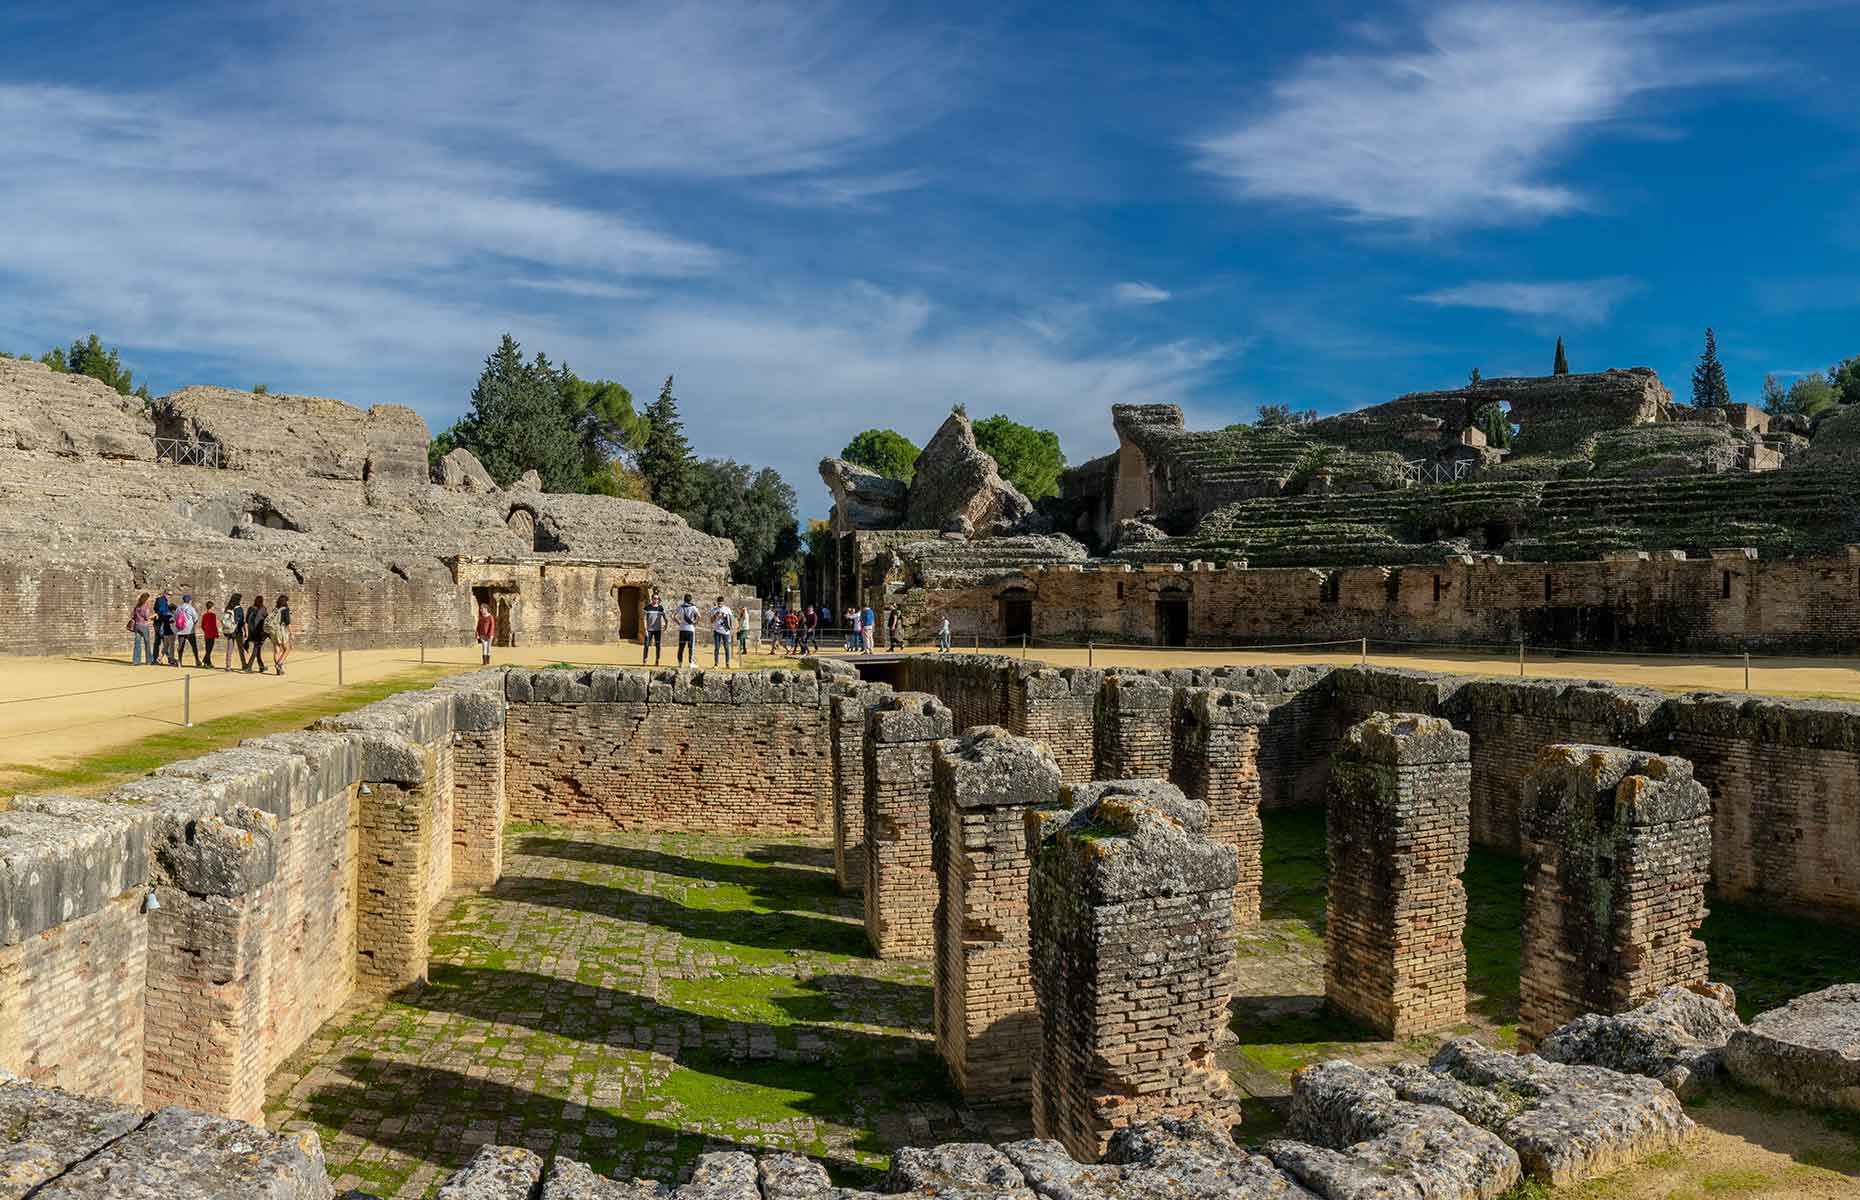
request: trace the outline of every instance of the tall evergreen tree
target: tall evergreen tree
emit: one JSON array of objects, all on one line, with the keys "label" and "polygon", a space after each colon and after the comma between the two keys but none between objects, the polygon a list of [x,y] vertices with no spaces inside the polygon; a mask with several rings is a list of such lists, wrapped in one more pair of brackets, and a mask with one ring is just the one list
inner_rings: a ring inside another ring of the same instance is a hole
[{"label": "tall evergreen tree", "polygon": [[1766,412],[1774,415],[1790,411],[1787,392],[1781,385],[1774,374],[1765,374],[1761,392],[1761,405]]},{"label": "tall evergreen tree", "polygon": [[472,451],[500,486],[508,486],[528,470],[537,470],[546,492],[580,492],[585,490],[582,448],[576,431],[568,419],[564,390],[568,372],[557,370],[541,352],[526,364],[519,345],[507,332],[486,363],[471,396],[472,409],[450,432],[456,444]]},{"label": "tall evergreen tree", "polygon": [[1553,370],[1553,375],[1569,375],[1569,369],[1563,339],[1559,336],[1556,343]]},{"label": "tall evergreen tree", "polygon": [[1470,370],[1467,387],[1471,388],[1479,384],[1482,380],[1482,376],[1479,368],[1475,367]]},{"label": "tall evergreen tree", "polygon": [[658,396],[646,410],[647,431],[638,454],[638,467],[646,482],[653,502],[668,510],[688,517],[698,511],[700,498],[697,465],[683,430],[673,390],[673,376],[668,376]]},{"label": "tall evergreen tree", "polygon": [[1692,388],[1692,398],[1695,408],[1727,406],[1733,402],[1723,367],[1718,357],[1714,331],[1709,326],[1705,332],[1704,348],[1693,373]]}]

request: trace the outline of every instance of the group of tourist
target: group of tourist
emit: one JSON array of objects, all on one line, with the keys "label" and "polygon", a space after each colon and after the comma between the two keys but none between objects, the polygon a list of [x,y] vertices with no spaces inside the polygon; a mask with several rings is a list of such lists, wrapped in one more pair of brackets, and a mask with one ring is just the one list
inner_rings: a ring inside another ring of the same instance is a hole
[{"label": "group of tourist", "polygon": [[[709,609],[700,609],[689,592],[668,612],[658,589],[651,592],[642,619],[642,665],[662,665],[663,635],[669,623],[677,625],[676,665],[696,665],[698,625],[708,622],[712,635],[713,666],[732,666],[732,642],[738,655],[748,655],[750,612],[736,613],[720,595]],[[762,638],[765,649],[783,657],[819,653],[819,635],[829,616],[828,607],[811,605],[799,608],[769,607],[762,614]],[[850,653],[875,653],[879,615],[869,606],[846,609],[845,650]],[[884,614],[889,651],[906,650],[902,611],[892,606]],[[489,660],[489,609],[481,609],[478,634],[487,664]],[[942,653],[951,650],[951,626],[945,615],[937,632],[937,648]]]},{"label": "group of tourist", "polygon": [[689,592],[668,614],[660,592],[655,589],[651,593],[643,615],[642,664],[660,665],[662,658],[663,634],[668,623],[676,623],[678,634],[675,659],[677,665],[696,665],[697,631],[700,623],[708,623],[712,633],[713,666],[732,666],[732,641],[738,642],[742,655],[748,651],[748,633],[741,620],[720,594],[708,610],[700,610]]},{"label": "group of tourist", "polygon": [[177,605],[165,589],[151,599],[151,593],[141,593],[130,612],[126,630],[132,634],[132,665],[182,665],[182,653],[190,653],[196,667],[214,668],[213,650],[224,640],[220,669],[230,671],[235,647],[241,671],[267,673],[264,651],[268,643],[272,649],[272,671],[282,677],[292,643],[292,616],[288,596],[280,593],[269,607],[262,595],[245,604],[242,593],[232,593],[222,611],[209,599],[203,608],[197,607],[191,594],[183,594]]}]

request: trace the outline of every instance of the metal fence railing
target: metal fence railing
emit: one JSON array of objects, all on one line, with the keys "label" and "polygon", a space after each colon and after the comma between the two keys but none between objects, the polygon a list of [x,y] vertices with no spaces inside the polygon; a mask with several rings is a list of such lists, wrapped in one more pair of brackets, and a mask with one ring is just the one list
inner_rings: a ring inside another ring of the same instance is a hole
[{"label": "metal fence railing", "polygon": [[1475,464],[1473,459],[1458,459],[1447,463],[1433,462],[1423,459],[1403,460],[1401,467],[1401,476],[1404,482],[1417,485],[1428,484],[1438,485],[1462,481]]},{"label": "metal fence railing", "polygon": [[213,441],[196,442],[183,439],[155,437],[154,442],[157,460],[183,465],[216,468],[221,466],[220,444]]}]

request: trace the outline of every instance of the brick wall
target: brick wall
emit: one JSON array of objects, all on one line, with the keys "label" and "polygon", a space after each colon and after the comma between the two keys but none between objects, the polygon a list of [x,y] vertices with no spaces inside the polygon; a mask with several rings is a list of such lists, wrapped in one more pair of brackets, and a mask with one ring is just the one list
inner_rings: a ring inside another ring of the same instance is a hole
[{"label": "brick wall", "polygon": [[1235,850],[1237,873],[1234,895],[1236,928],[1248,928],[1259,922],[1263,832],[1259,814],[1261,794],[1258,766],[1259,731],[1267,721],[1269,710],[1246,696],[1220,689],[1188,688],[1175,692],[1175,739],[1171,778],[1189,799],[1203,803],[1208,811],[1208,837]]},{"label": "brick wall", "polygon": [[931,848],[931,792],[934,744],[954,733],[951,712],[933,697],[918,693],[899,693],[879,701],[868,713],[864,745],[864,822],[866,834],[865,923],[869,943],[881,958],[930,958],[934,952],[934,916],[938,893]]},{"label": "brick wall", "polygon": [[1097,704],[1104,672],[1087,668],[1041,668],[1019,671],[1008,691],[1008,709],[1005,726],[1017,734],[1043,742],[1055,757],[1066,783],[1090,782],[1095,776],[1095,728]]},{"label": "brick wall", "polygon": [[933,695],[950,710],[957,730],[986,725],[1009,727],[1009,698],[1025,668],[1011,660],[995,655],[936,654],[910,656],[903,661],[903,689]]},{"label": "brick wall", "polygon": [[1062,772],[1050,751],[1037,742],[1014,736],[998,727],[984,726],[936,745],[933,758],[932,858],[936,878],[934,1024],[935,1043],[959,1091],[971,1098],[1025,1101],[1041,1030],[1029,968],[1028,879],[1031,865],[1024,820],[1029,809],[1051,806],[1058,798]]},{"label": "brick wall", "polygon": [[1523,957],[1520,976],[1520,1034],[1534,1041],[1585,1012],[1620,1013],[1649,1001],[1665,987],[1706,981],[1706,947],[1693,936],[1705,913],[1705,884],[1710,855],[1711,799],[1684,759],[1610,747],[1553,744],[1544,748],[1526,789]]},{"label": "brick wall", "polygon": [[1462,941],[1467,901],[1461,878],[1469,848],[1468,813],[1471,772],[1469,738],[1442,718],[1411,714],[1380,714],[1351,728],[1342,740],[1331,777],[1327,819],[1326,1001],[1390,1040],[1462,1023],[1466,1012],[1466,959]]},{"label": "brick wall", "polygon": [[1099,779],[1167,779],[1173,762],[1173,686],[1149,674],[1108,673],[1100,690],[1096,712],[1094,770]]},{"label": "brick wall", "polygon": [[732,832],[754,830],[823,834],[831,829],[832,783],[829,705],[813,672],[618,670],[511,671],[507,680],[506,789],[511,820],[603,828]]},{"label": "brick wall", "polygon": [[1080,784],[1067,789],[1071,809],[1028,818],[1036,847],[1029,889],[1031,970],[1041,1024],[1032,1077],[1034,1135],[1056,1140],[1082,1162],[1099,1159],[1114,1131],[1139,1120],[1194,1115],[1226,1131],[1239,1124],[1238,1096],[1214,1060],[1227,1028],[1234,946],[1233,912],[1234,852],[1206,838],[1206,809],[1160,780]]},{"label": "brick wall", "polygon": [[862,893],[865,887],[865,873],[869,865],[865,839],[864,809],[865,731],[870,709],[893,692],[889,685],[880,684],[864,685],[840,682],[828,686],[846,692],[829,697],[832,782],[832,827],[836,883],[843,893]]},{"label": "brick wall", "polygon": [[0,948],[0,1067],[32,1082],[130,1103],[140,1103],[143,1096],[144,1008],[148,928],[139,911],[143,893],[139,888],[110,899],[94,910]]}]

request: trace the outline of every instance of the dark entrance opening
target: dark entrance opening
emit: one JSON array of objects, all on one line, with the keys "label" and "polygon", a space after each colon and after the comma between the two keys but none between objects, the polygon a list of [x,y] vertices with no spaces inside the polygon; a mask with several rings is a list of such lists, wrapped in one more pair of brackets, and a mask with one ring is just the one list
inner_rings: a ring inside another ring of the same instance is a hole
[{"label": "dark entrance opening", "polygon": [[1170,589],[1161,593],[1156,603],[1156,639],[1158,644],[1166,646],[1184,646],[1188,645],[1189,623],[1189,598],[1186,592],[1176,589]]},{"label": "dark entrance opening", "polygon": [[1031,638],[1033,634],[1033,598],[1031,593],[1022,589],[1012,589],[1002,595],[1000,599],[1002,618],[1003,637],[1011,641],[1024,637]]},{"label": "dark entrance opening", "polygon": [[1499,520],[1485,523],[1482,530],[1485,551],[1496,551],[1512,540],[1513,532],[1509,522]]},{"label": "dark entrance opening", "polygon": [[616,589],[616,604],[619,622],[619,637],[623,640],[635,640],[640,639],[643,613],[643,589],[637,586],[623,586]]},{"label": "dark entrance opening", "polygon": [[472,589],[474,601],[472,623],[475,628],[479,604],[488,605],[492,611],[494,622],[493,645],[505,647],[514,646],[514,634],[512,620],[512,608],[516,595],[515,591],[478,585]]}]

